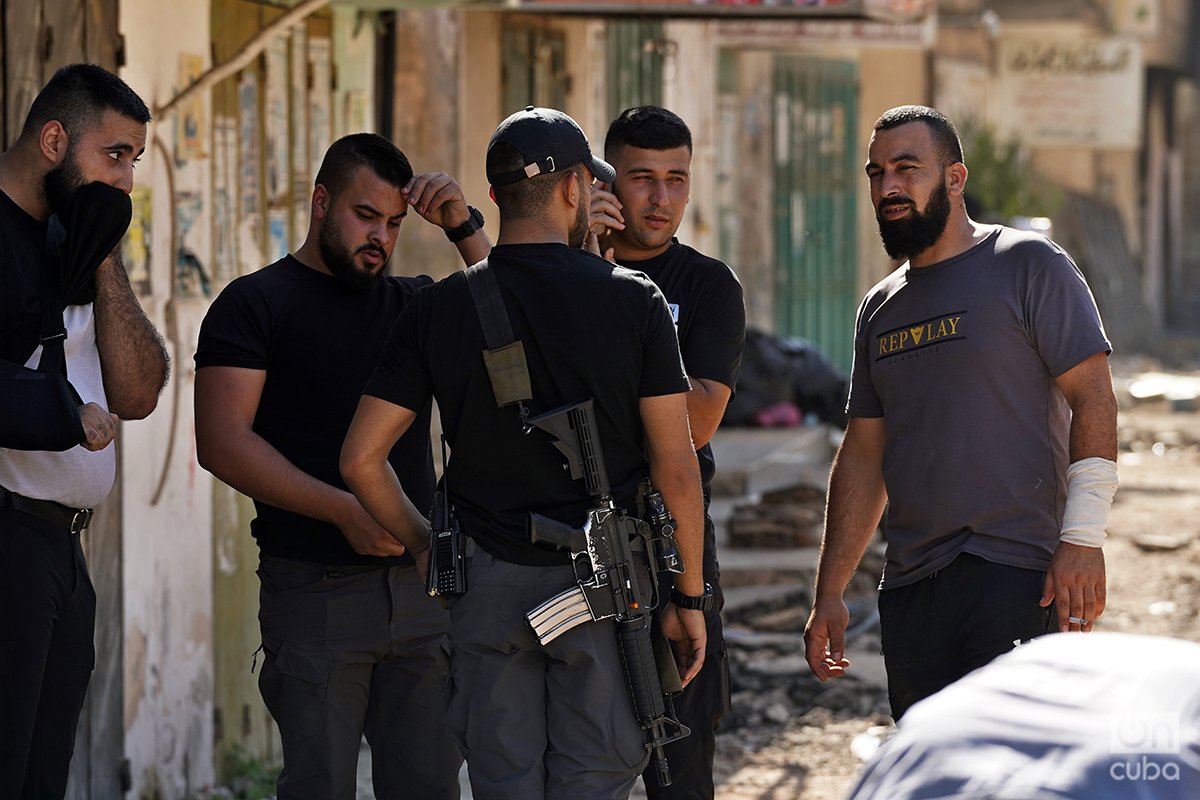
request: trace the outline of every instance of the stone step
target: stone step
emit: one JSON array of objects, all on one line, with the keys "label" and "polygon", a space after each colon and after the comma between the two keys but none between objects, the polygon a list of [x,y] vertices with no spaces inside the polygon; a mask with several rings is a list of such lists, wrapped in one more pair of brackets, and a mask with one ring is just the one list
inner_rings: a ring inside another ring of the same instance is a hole
[{"label": "stone step", "polygon": [[732,586],[723,589],[725,600],[722,617],[737,613],[747,608],[766,603],[778,603],[791,600],[800,601],[807,597],[808,587],[806,583],[788,583],[784,584]]},{"label": "stone step", "polygon": [[759,574],[768,572],[777,573],[794,573],[800,575],[809,575],[815,570],[819,551],[819,547],[802,547],[779,549],[757,549],[725,548],[717,552],[722,575],[741,572],[749,572]]},{"label": "stone step", "polygon": [[711,442],[717,469],[711,486],[714,497],[751,497],[779,489],[802,485],[824,488],[836,443],[842,433],[838,428],[822,424],[789,428],[768,429],[746,428],[719,428]]}]

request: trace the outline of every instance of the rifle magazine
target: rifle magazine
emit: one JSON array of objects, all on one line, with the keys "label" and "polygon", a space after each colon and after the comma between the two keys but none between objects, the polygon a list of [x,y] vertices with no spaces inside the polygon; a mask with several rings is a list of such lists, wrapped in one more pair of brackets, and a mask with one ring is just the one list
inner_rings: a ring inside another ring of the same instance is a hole
[{"label": "rifle magazine", "polygon": [[548,644],[560,635],[583,623],[593,621],[594,617],[583,590],[580,586],[575,585],[557,594],[528,612],[526,618],[542,645]]}]

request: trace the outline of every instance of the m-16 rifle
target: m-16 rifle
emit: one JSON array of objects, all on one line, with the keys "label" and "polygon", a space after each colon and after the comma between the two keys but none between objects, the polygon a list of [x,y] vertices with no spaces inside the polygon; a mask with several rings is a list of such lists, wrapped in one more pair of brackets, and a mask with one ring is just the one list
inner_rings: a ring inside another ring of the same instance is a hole
[{"label": "m-16 rifle", "polygon": [[[661,786],[671,784],[670,771],[661,747],[691,733],[675,716],[670,697],[663,692],[650,635],[652,612],[658,606],[657,571],[683,572],[673,534],[674,526],[656,491],[644,501],[653,520],[649,523],[624,513],[614,504],[597,429],[592,399],[526,419],[529,428],[537,428],[552,436],[556,447],[566,456],[572,479],[583,479],[593,503],[580,530],[538,514],[529,514],[530,540],[550,544],[570,552],[577,583],[528,612],[526,616],[542,645],[584,622],[613,618],[616,625],[619,649],[636,718],[647,735],[647,743]],[[636,563],[645,563],[650,591],[642,590]]]}]

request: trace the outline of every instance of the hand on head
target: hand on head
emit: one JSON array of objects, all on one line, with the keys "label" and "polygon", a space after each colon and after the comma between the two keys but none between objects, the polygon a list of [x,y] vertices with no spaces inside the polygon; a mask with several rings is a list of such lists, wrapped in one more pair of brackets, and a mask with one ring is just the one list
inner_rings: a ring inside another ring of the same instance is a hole
[{"label": "hand on head", "polygon": [[411,209],[427,221],[444,229],[452,229],[466,222],[469,216],[469,210],[462,190],[453,177],[443,172],[433,171],[415,175],[400,191]]}]

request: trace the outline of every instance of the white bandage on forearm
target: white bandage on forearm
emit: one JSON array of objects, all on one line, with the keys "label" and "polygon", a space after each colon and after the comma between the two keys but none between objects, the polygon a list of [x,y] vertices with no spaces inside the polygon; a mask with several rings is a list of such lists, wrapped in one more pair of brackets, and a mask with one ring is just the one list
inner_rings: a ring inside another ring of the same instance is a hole
[{"label": "white bandage on forearm", "polygon": [[1119,484],[1116,462],[1100,457],[1090,457],[1071,464],[1068,470],[1068,488],[1060,541],[1091,547],[1102,547],[1106,534],[1107,521],[1115,492]]}]

